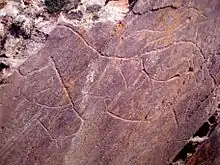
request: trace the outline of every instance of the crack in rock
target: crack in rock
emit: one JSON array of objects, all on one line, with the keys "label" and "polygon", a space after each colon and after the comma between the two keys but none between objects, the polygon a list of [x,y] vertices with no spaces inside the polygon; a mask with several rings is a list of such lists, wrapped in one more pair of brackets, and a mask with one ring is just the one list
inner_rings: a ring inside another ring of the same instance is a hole
[{"label": "crack in rock", "polygon": [[142,12],[137,12],[133,11],[131,12],[135,15],[144,15],[148,13],[157,12],[161,10],[170,9],[175,10],[180,8],[182,6],[176,6],[172,4],[170,5],[169,5],[158,7],[152,8]]},{"label": "crack in rock", "polygon": [[205,141],[209,139],[210,136],[215,129],[218,124],[219,124],[220,118],[220,111],[217,110],[211,115],[207,121],[203,123],[203,124],[193,135],[189,140],[187,140],[188,142],[177,154],[173,159],[170,165],[173,165],[186,164],[195,153],[196,152],[198,147]]}]

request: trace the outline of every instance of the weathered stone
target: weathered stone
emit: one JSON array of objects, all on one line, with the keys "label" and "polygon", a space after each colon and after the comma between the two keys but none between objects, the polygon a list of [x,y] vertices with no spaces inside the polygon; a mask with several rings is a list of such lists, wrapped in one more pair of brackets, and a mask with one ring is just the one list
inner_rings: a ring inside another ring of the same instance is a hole
[{"label": "weathered stone", "polygon": [[[0,162],[6,164],[25,164],[108,165],[115,165],[119,164],[128,165],[173,165],[180,164],[193,165],[200,164],[219,165],[219,109],[220,91],[218,86],[220,82],[219,67],[219,41],[220,25],[217,2],[213,0],[209,3],[195,1],[191,2],[175,1],[140,1],[126,1],[130,6],[130,11],[123,20],[116,22],[99,19],[88,26],[73,24],[60,21],[54,30],[50,33],[44,46],[38,53],[32,55],[7,78],[0,85],[1,92],[0,99]],[[116,3],[112,1],[105,4],[100,2],[101,9],[94,11],[98,13]],[[88,19],[79,18],[80,22]],[[95,0],[87,3],[98,3]],[[87,4],[83,0],[81,4]],[[124,4],[124,0],[119,2]],[[94,16],[92,11],[90,16]]]}]

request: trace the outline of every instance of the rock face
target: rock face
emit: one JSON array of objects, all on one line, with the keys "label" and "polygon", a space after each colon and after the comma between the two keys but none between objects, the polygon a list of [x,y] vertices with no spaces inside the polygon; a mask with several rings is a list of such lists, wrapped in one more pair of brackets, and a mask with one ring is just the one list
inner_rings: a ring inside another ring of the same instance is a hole
[{"label": "rock face", "polygon": [[[56,27],[49,35],[43,47],[35,54],[29,54],[22,64],[17,67],[9,77],[1,80],[0,89],[0,163],[6,165],[42,164],[55,165],[172,165],[220,165],[220,140],[219,116],[220,108],[220,92],[219,88],[220,80],[220,3],[216,0],[204,0],[172,1],[168,0],[144,1],[94,1],[71,2],[76,6],[67,12],[60,13]],[[109,9],[115,9],[115,16],[109,15]],[[0,66],[1,71],[6,70],[5,66]],[[81,14],[76,17],[77,12]],[[93,16],[97,16],[95,21]]]}]

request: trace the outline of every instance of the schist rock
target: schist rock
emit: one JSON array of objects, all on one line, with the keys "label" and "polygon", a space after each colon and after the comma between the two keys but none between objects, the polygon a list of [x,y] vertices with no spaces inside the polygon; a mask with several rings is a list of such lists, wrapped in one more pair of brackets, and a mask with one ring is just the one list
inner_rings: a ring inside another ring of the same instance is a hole
[{"label": "schist rock", "polygon": [[[0,163],[6,165],[40,164],[55,165],[200,165],[220,165],[220,91],[219,87],[220,81],[220,43],[220,5],[218,0],[202,0],[175,1],[165,0],[147,1],[141,0],[129,1],[125,0],[113,1],[98,0],[64,1],[46,0],[45,5],[45,18],[56,21],[52,30],[48,35],[41,33],[40,29],[34,29],[29,38],[44,40],[43,44],[37,52],[25,51],[26,55],[22,63],[13,68],[3,60],[9,59],[7,54],[1,54],[1,75],[11,68],[11,74],[3,77],[0,82]],[[21,38],[23,33],[12,33]]]}]

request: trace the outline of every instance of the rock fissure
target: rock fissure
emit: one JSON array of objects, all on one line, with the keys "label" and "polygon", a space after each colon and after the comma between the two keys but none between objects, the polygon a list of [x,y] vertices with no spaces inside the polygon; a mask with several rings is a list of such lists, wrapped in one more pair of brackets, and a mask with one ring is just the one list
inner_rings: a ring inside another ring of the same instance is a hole
[{"label": "rock fissure", "polygon": [[188,142],[178,153],[170,164],[171,165],[187,164],[187,163],[193,155],[194,154],[196,153],[197,149],[198,148],[202,145],[201,144],[208,140],[212,133],[215,129],[218,124],[219,124],[220,120],[220,111],[218,110],[212,114],[207,121],[203,123],[201,127],[199,128],[189,140],[187,140]]}]

